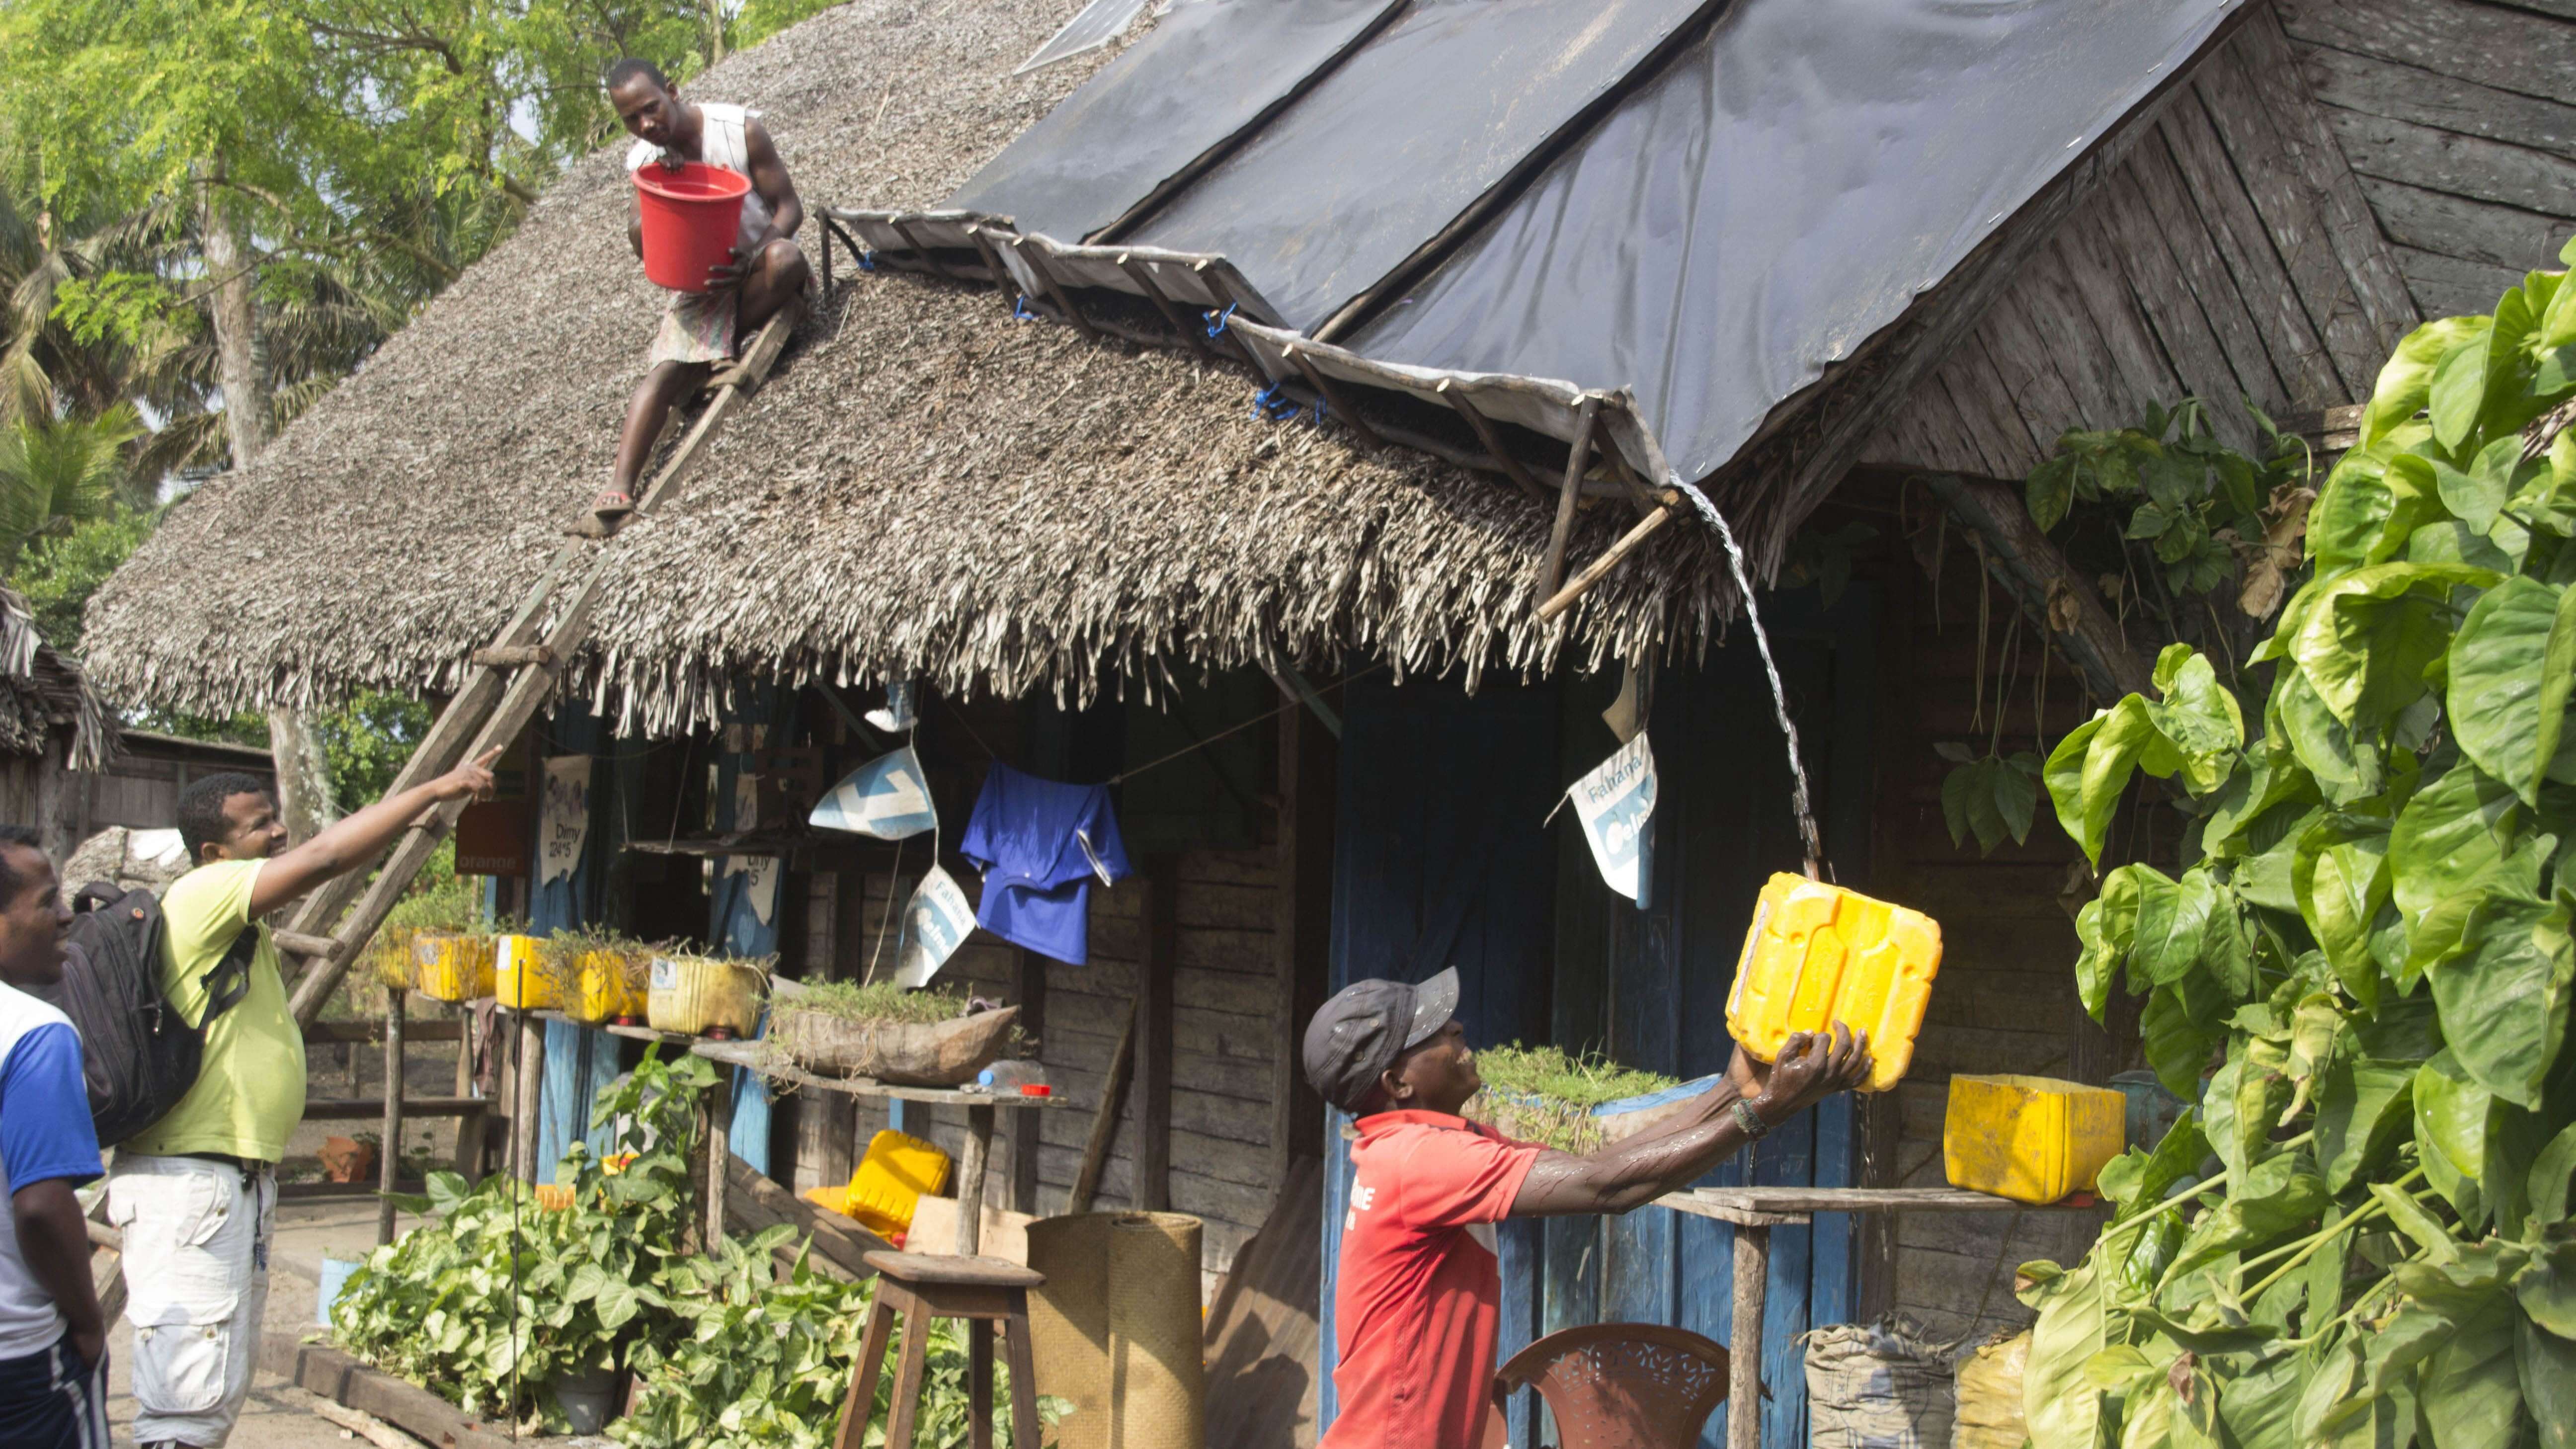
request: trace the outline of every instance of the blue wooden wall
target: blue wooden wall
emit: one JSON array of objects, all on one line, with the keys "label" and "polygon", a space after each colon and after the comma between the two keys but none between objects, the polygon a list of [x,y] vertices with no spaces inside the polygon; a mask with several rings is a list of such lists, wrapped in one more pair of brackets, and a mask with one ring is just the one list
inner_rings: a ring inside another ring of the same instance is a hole
[{"label": "blue wooden wall", "polygon": [[[1696,669],[1665,668],[1657,685],[1651,728],[1661,785],[1646,909],[1609,894],[1581,849],[1535,827],[1562,786],[1617,746],[1596,715],[1609,690],[1599,681],[1466,695],[1441,683],[1354,685],[1344,720],[1331,986],[1370,976],[1420,977],[1446,963],[1422,954],[1419,938],[1458,911],[1462,897],[1445,883],[1464,852],[1480,852],[1450,958],[1462,969],[1461,1017],[1474,1044],[1559,1039],[1572,1047],[1605,1045],[1617,1060],[1686,1078],[1723,1071],[1732,1053],[1723,1010],[1754,897],[1772,871],[1797,871],[1802,854],[1789,804],[1788,769],[1757,654],[1743,632]],[[1707,1219],[1650,1207],[1625,1216],[1507,1223],[1500,1235],[1503,1284],[1502,1358],[1546,1332],[1600,1320],[1675,1324],[1728,1342],[1733,1231]],[[1812,592],[1775,599],[1767,606],[1833,861],[1845,881],[1859,884],[1867,846],[1875,598],[1856,585],[1828,612]],[[1802,1446],[1807,1438],[1802,1353],[1794,1339],[1810,1325],[1847,1320],[1857,1299],[1851,1224],[1826,1214],[1810,1229],[1774,1229],[1765,1344],[1765,1443]],[[1710,1173],[1705,1183],[1850,1185],[1860,1158],[1856,1114],[1849,1097],[1834,1100]],[[1339,1114],[1327,1114],[1321,1418],[1335,1417],[1333,1285],[1350,1170]],[[1508,1413],[1513,1446],[1553,1441],[1535,1394],[1521,1394]],[[1726,1406],[1702,1434],[1709,1449],[1725,1443]]]},{"label": "blue wooden wall", "polygon": [[[562,880],[534,885],[530,897],[528,929],[539,936],[601,920],[610,870],[619,848],[621,819],[615,809],[616,763],[598,758],[609,753],[609,732],[579,702],[565,702],[545,725],[543,759],[583,753],[592,756],[590,825],[576,869]],[[548,1022],[546,1026],[539,1118],[537,1175],[541,1181],[553,1181],[556,1167],[572,1140],[586,1140],[595,1153],[604,1147],[607,1133],[589,1128],[590,1109],[597,1092],[613,1080],[619,1071],[621,1041],[607,1033],[562,1022]],[[532,808],[542,808],[542,770],[532,782]]]},{"label": "blue wooden wall", "polygon": [[[708,936],[721,953],[746,957],[768,957],[778,951],[778,926],[787,888],[783,872],[778,878],[769,921],[762,922],[751,898],[749,874],[740,871],[719,874],[711,885]],[[736,1068],[729,1138],[732,1153],[762,1175],[770,1173],[774,1100],[765,1077]],[[728,722],[765,728],[770,745],[787,745],[798,724],[798,694],[763,685],[726,716]],[[743,772],[747,751],[723,750],[718,754],[715,805],[718,831],[734,829],[736,781]]]}]

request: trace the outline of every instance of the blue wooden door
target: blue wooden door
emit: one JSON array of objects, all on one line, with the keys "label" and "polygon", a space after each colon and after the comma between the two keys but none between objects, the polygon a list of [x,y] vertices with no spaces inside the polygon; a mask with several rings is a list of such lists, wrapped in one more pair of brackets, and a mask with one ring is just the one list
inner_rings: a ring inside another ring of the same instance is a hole
[{"label": "blue wooden door", "polygon": [[[1473,1043],[1546,1038],[1553,847],[1541,824],[1556,794],[1555,691],[1488,685],[1472,698],[1448,682],[1369,680],[1349,688],[1341,743],[1331,962],[1332,989],[1371,977],[1418,980],[1454,964],[1462,981],[1458,1016]],[[1327,1111],[1320,1424],[1328,1427],[1338,1411],[1330,1376],[1337,1358],[1332,1289],[1351,1172],[1341,1113]],[[1507,1224],[1501,1237],[1505,1326],[1499,1352],[1506,1356],[1528,1340],[1535,1315],[1536,1224]],[[1525,1410],[1513,1437],[1525,1443]]]}]

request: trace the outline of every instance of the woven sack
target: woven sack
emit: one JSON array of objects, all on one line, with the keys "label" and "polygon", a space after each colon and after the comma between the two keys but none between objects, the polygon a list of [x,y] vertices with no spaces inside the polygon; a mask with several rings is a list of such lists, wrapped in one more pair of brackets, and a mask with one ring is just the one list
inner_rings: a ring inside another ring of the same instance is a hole
[{"label": "woven sack", "polygon": [[1869,1325],[1839,1324],[1804,1334],[1812,1449],[1950,1449],[1955,1391],[1946,1348],[1928,1339],[1914,1320],[1896,1313]]},{"label": "woven sack", "polygon": [[2024,1374],[2032,1342],[2032,1332],[2026,1331],[1982,1345],[1958,1364],[1955,1380],[1956,1406],[1950,1449],[2021,1449],[2029,1437],[2024,1406]]}]

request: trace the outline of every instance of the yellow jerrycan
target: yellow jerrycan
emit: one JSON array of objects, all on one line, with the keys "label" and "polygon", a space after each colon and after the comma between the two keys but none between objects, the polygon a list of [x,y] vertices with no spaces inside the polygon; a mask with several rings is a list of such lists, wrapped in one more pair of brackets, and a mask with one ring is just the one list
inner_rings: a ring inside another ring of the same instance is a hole
[{"label": "yellow jerrycan", "polygon": [[1905,1077],[1942,955],[1939,925],[1920,912],[1880,901],[1840,887],[1781,872],[1772,876],[1759,897],[1727,1004],[1729,1034],[1755,1058],[1772,1062],[1793,1032],[1829,1033],[1835,1020],[1867,1034],[1875,1062],[1862,1091],[1885,1091]]}]

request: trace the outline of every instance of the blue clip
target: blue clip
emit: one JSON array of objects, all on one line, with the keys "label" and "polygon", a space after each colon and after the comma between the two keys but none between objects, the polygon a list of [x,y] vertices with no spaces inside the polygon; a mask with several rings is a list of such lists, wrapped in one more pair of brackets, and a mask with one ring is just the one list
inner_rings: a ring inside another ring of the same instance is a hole
[{"label": "blue clip", "polygon": [[1040,315],[1029,309],[1027,296],[1023,293],[1017,295],[1012,316],[1017,320],[1024,322],[1040,320]]},{"label": "blue clip", "polygon": [[860,250],[857,256],[857,263],[863,271],[874,272],[877,268],[874,258],[874,250]]},{"label": "blue clip", "polygon": [[1208,311],[1203,315],[1207,318],[1206,336],[1211,339],[1221,336],[1226,330],[1237,304],[1230,304],[1220,312],[1212,310]]},{"label": "blue clip", "polygon": [[1272,421],[1284,421],[1293,417],[1301,410],[1294,400],[1286,394],[1285,383],[1258,390],[1254,396],[1252,414],[1256,418],[1266,418]]}]

